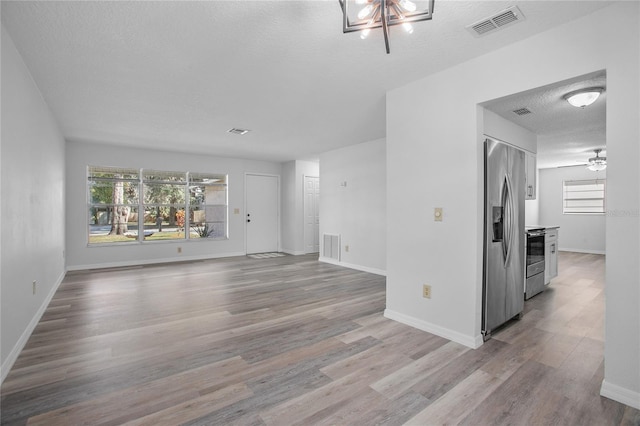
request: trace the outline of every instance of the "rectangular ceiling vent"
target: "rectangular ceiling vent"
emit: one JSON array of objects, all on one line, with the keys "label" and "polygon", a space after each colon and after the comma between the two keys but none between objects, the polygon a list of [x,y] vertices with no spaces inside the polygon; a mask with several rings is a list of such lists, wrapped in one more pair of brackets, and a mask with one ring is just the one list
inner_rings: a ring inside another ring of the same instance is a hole
[{"label": "rectangular ceiling vent", "polygon": [[487,18],[485,18],[477,22],[466,27],[474,36],[478,37],[524,20],[525,17],[516,5],[499,12]]},{"label": "rectangular ceiling vent", "polygon": [[246,129],[232,128],[226,131],[229,133],[240,135],[244,135],[250,131]]},{"label": "rectangular ceiling vent", "polygon": [[520,116],[530,114],[532,113],[532,111],[525,107],[514,110],[513,109],[513,113]]}]

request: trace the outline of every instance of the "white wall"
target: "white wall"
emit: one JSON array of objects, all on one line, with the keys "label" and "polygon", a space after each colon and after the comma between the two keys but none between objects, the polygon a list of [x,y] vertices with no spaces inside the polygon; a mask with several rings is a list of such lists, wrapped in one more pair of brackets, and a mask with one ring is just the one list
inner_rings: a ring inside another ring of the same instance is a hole
[{"label": "white wall", "polygon": [[504,118],[489,110],[483,108],[478,112],[482,114],[483,130],[484,134],[491,137],[516,146],[533,154],[537,154],[537,135],[534,133]]},{"label": "white wall", "polygon": [[[640,129],[638,117],[640,117],[640,16],[640,5],[637,1],[613,6],[605,10],[606,36],[600,43],[594,43],[590,50],[596,49],[607,62],[607,173],[606,266],[605,377],[602,388],[602,395],[621,401],[640,409],[640,167]],[[595,26],[602,21],[589,23]],[[612,11],[620,11],[616,16]]]},{"label": "white wall", "polygon": [[[357,269],[384,275],[386,270],[386,144],[384,138],[324,153],[320,157],[320,179],[321,183],[320,200],[320,253],[323,254],[323,234],[336,234],[341,236],[341,258],[339,264]],[[345,245],[349,245],[349,252],[345,251]],[[321,257],[324,262],[331,260]],[[345,181],[347,186],[340,186]]]},{"label": "white wall", "polygon": [[[1,345],[2,379],[4,379],[64,276],[65,227],[64,140],[55,120],[3,25],[2,32],[1,84],[2,88],[1,173],[2,212],[1,231]],[[32,281],[36,281],[36,295],[32,291]]]},{"label": "white wall", "polygon": [[282,231],[283,251],[287,253],[297,255],[305,253],[304,227],[304,176],[319,177],[319,162],[295,160],[288,162],[282,164]]},{"label": "white wall", "polygon": [[606,179],[606,171],[596,172],[587,170],[585,166],[544,169],[539,170],[539,191],[538,195],[540,202],[540,224],[547,226],[556,225],[560,226],[558,245],[560,250],[601,254],[605,254],[606,220],[606,215],[573,214],[569,215],[562,214],[563,200],[563,180],[571,180],[592,179],[597,178]]},{"label": "white wall", "polygon": [[[281,176],[281,164],[277,163],[217,157],[211,156],[128,148],[106,145],[75,142],[68,142],[67,147],[67,165],[66,169],[67,187],[67,266],[68,270],[209,258],[245,254],[244,176],[246,172],[271,174]],[[164,241],[126,244],[111,246],[87,246],[86,167],[90,165],[124,167],[131,168],[149,168],[158,170],[204,172],[228,174],[229,226],[229,239],[220,241],[197,240],[193,241]],[[178,254],[177,247],[182,247],[182,253]],[[234,215],[234,209],[238,209],[238,213]]]},{"label": "white wall", "polygon": [[299,254],[295,252],[296,240],[296,217],[298,213],[296,206],[296,161],[290,161],[282,164],[281,189],[281,219],[282,251],[291,254]]},{"label": "white wall", "polygon": [[541,222],[539,213],[540,207],[540,169],[536,169],[536,199],[530,200],[525,200],[525,225],[529,225],[533,226],[543,224],[541,225],[546,225]]},{"label": "white wall", "polygon": [[[628,237],[640,235],[639,216],[639,136],[638,120],[640,13],[637,2],[620,2],[607,7],[595,13],[394,90],[387,93],[387,245],[387,316],[472,346],[480,345],[482,285],[482,118],[477,105],[490,100],[604,69],[607,73],[607,142],[608,172],[607,261],[605,375],[602,394],[630,404],[640,402],[640,300],[639,239]],[[444,220],[439,223],[432,220],[434,207],[444,207]],[[432,299],[420,298],[423,283],[432,284]],[[427,158],[438,160],[424,164]]]}]

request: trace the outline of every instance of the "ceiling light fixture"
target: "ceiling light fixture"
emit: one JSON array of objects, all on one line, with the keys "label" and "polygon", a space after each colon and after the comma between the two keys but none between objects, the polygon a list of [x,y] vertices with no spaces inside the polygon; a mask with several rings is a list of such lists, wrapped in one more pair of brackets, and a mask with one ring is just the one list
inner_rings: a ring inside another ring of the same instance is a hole
[{"label": "ceiling light fixture", "polygon": [[[378,28],[382,28],[385,42],[386,52],[390,54],[389,39],[389,26],[402,25],[409,34],[413,33],[413,27],[410,22],[424,21],[432,19],[433,9],[435,0],[430,0],[420,3],[426,3],[426,8],[420,9],[412,0],[338,0],[341,6],[343,13],[343,33],[362,31],[360,36],[363,40],[367,37],[371,29]],[[361,8],[353,15],[354,9],[358,9],[358,5]]]},{"label": "ceiling light fixture", "polygon": [[600,171],[606,169],[607,165],[606,164],[606,157],[600,157],[599,154],[602,150],[603,149],[597,149],[593,151],[597,154],[596,155],[595,157],[589,158],[589,164],[586,168],[592,171]]},{"label": "ceiling light fixture", "polygon": [[594,87],[590,88],[582,89],[567,93],[564,97],[571,105],[576,107],[583,108],[592,104],[597,100],[600,95],[604,90],[602,87]]}]

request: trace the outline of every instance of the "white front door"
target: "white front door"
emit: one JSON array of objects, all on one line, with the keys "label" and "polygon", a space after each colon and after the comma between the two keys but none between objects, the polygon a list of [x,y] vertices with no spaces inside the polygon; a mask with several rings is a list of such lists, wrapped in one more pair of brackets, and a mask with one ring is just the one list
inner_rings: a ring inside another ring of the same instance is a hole
[{"label": "white front door", "polygon": [[319,178],[315,177],[305,176],[304,187],[304,207],[305,227],[304,231],[305,243],[305,253],[315,253],[319,252]]},{"label": "white front door", "polygon": [[247,174],[245,183],[246,195],[245,211],[246,239],[246,250],[247,254],[257,253],[274,252],[278,252],[279,230],[279,176]]}]

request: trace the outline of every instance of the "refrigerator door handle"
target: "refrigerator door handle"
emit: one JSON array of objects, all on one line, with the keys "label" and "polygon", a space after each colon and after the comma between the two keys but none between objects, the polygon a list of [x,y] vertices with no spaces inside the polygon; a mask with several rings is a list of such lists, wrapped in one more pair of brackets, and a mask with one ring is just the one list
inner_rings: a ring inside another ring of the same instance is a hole
[{"label": "refrigerator door handle", "polygon": [[514,205],[512,188],[510,176],[507,174],[505,178],[506,196],[506,200],[505,209],[508,211],[505,213],[506,235],[505,239],[506,243],[506,252],[504,264],[506,268],[509,262],[513,246],[513,241]]},{"label": "refrigerator door handle", "polygon": [[503,259],[506,266],[506,261],[508,249],[508,190],[508,186],[505,177],[505,180],[502,185],[501,198],[502,219],[501,221],[502,233],[501,244]]}]

